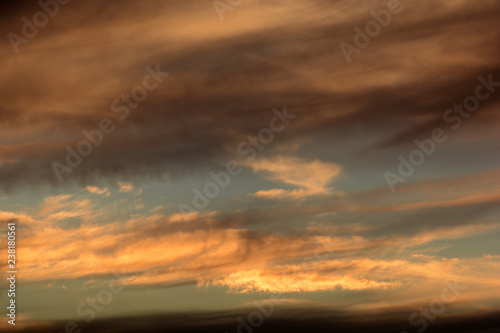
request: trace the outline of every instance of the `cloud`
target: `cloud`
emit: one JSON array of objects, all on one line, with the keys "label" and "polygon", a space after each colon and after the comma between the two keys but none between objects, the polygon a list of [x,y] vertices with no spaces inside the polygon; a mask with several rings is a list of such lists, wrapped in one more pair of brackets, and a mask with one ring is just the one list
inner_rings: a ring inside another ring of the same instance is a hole
[{"label": "cloud", "polygon": [[110,195],[110,193],[108,189],[109,188],[105,188],[101,189],[99,187],[95,186],[87,186],[86,189],[89,192],[95,194],[101,195],[105,197],[109,197]]},{"label": "cloud", "polygon": [[[242,224],[237,213],[229,214],[216,211],[189,216],[191,223],[187,224],[178,213],[167,215],[157,212],[147,215],[137,214],[122,222],[95,223],[112,216],[105,206],[99,208],[100,213],[93,212],[94,202],[73,195],[59,195],[46,198],[36,212],[38,217],[24,216],[3,212],[4,218],[20,218],[25,229],[19,248],[25,258],[18,266],[26,275],[26,282],[74,279],[90,275],[104,275],[123,270],[132,276],[128,282],[132,286],[177,284],[195,280],[200,285],[225,286],[236,292],[263,291],[307,292],[325,290],[399,289],[410,283],[412,275],[436,282],[443,278],[457,276],[472,284],[491,285],[496,283],[491,277],[496,266],[486,264],[495,262],[495,256],[444,262],[436,257],[414,257],[415,249],[438,240],[449,240],[465,238],[499,229],[499,224],[470,225],[441,227],[409,233],[370,237],[355,234],[372,230],[357,225],[350,229],[351,234],[334,236],[327,233],[340,229],[312,228],[299,229],[297,235],[287,235],[279,232],[267,233],[234,228]],[[76,228],[63,228],[62,219],[79,215],[87,222]],[[384,258],[390,253],[417,260]]]},{"label": "cloud", "polygon": [[229,286],[230,290],[243,293],[248,292],[266,292],[270,293],[277,292],[311,292],[340,289],[351,290],[376,289],[381,288],[386,289],[398,285],[398,282],[382,282],[349,276],[329,276],[314,274],[292,274],[284,272],[277,274],[272,271],[263,271],[255,270],[251,271],[241,270],[225,277],[211,282],[215,285]]},{"label": "cloud", "polygon": [[254,194],[255,197],[260,198],[277,199],[290,198],[295,199],[299,199],[308,195],[311,195],[316,193],[311,193],[306,191],[302,189],[294,190],[272,189],[270,190],[260,190],[255,193]]},{"label": "cloud", "polygon": [[[219,21],[213,9],[194,1],[157,3],[124,1],[120,16],[110,19],[107,14],[114,12],[114,5],[93,1],[69,4],[32,40],[15,57],[7,41],[0,54],[4,66],[0,72],[6,95],[0,112],[3,144],[0,150],[0,173],[2,190],[11,191],[48,184],[61,186],[51,166],[52,161],[65,162],[67,146],[75,147],[84,137],[81,131],[96,128],[103,117],[109,117],[117,127],[77,168],[65,176],[64,184],[94,185],[101,179],[135,181],[159,179],[163,176],[178,180],[222,159],[233,158],[225,147],[235,145],[265,126],[273,107],[287,105],[299,117],[292,129],[283,132],[275,146],[287,150],[285,142],[316,142],[349,143],[349,147],[330,157],[347,170],[354,164],[368,166],[366,150],[379,153],[376,163],[386,163],[394,154],[442,123],[442,113],[474,91],[478,75],[500,76],[500,67],[493,54],[498,54],[498,45],[491,42],[499,32],[496,22],[500,7],[496,2],[448,4],[444,1],[422,1],[417,5],[411,4],[347,66],[338,45],[342,42],[352,42],[355,33],[353,27],[366,25],[374,3],[360,1],[355,9],[341,2],[293,0],[285,5],[268,2],[247,4],[230,13],[234,20],[230,29]],[[141,82],[147,66],[157,65],[173,74],[160,85],[122,122],[109,108],[112,102]],[[489,122],[488,131],[475,132],[477,136],[486,139],[500,119],[494,114],[500,97],[494,94],[469,121],[478,124]],[[19,31],[21,20],[13,18],[2,22],[3,31]],[[276,197],[287,195],[282,192],[261,192],[263,196]],[[16,6],[14,13],[32,12],[30,7]]]},{"label": "cloud", "polygon": [[119,193],[125,193],[133,191],[133,187],[131,183],[125,182],[118,182],[119,187]]},{"label": "cloud", "polygon": [[[370,310],[366,310],[356,314],[335,310],[325,306],[306,307],[302,305],[287,304],[283,305],[275,304],[273,315],[264,318],[261,325],[256,327],[261,333],[276,332],[333,331],[341,333],[358,333],[367,332],[382,333],[410,328],[408,322],[408,315],[419,308],[412,307],[386,308],[383,312]],[[111,326],[118,333],[154,332],[159,330],[166,331],[193,333],[202,330],[209,333],[237,331],[241,323],[237,318],[247,322],[250,314],[257,310],[253,305],[241,309],[221,311],[169,313],[163,313],[152,315],[141,315],[122,317],[103,318],[99,317],[85,328],[97,333],[107,333]],[[498,311],[483,310],[468,314],[461,312],[441,316],[428,327],[428,332],[454,332],[467,333],[486,332],[494,330],[498,327]],[[22,327],[16,327],[16,332],[27,333],[38,333],[61,330],[66,321],[45,322],[37,321],[25,321],[23,317]],[[0,324],[2,329],[14,331],[6,324]]]},{"label": "cloud", "polygon": [[271,160],[261,159],[250,163],[251,168],[257,173],[264,177],[276,182],[281,182],[299,187],[302,189],[294,190],[285,190],[281,189],[261,190],[255,193],[254,196],[259,197],[275,199],[282,198],[300,198],[311,195],[320,194],[327,194],[332,192],[332,188],[328,188],[329,183],[335,178],[339,176],[341,169],[339,165],[331,163],[327,163],[316,160],[308,162],[298,158],[279,156]]},{"label": "cloud", "polygon": [[95,206],[93,202],[89,199],[76,198],[74,194],[63,194],[59,195],[45,197],[34,213],[36,217],[41,218],[49,223],[57,222],[66,219],[76,217],[88,221],[94,218],[100,214],[98,211],[94,210]]}]

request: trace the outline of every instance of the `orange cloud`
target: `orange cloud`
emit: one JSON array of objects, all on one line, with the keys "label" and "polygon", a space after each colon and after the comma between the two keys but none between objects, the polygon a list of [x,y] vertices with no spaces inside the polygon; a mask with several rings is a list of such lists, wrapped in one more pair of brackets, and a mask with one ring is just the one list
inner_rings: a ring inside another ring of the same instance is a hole
[{"label": "orange cloud", "polygon": [[267,159],[262,159],[254,161],[249,165],[255,172],[270,180],[298,186],[301,189],[293,190],[276,189],[268,190],[262,190],[255,193],[253,196],[273,199],[284,198],[300,198],[311,195],[331,193],[332,189],[327,187],[334,178],[338,177],[342,169],[339,165],[331,163],[327,163],[316,160],[308,162],[299,158],[280,156],[271,160]]},{"label": "orange cloud", "polygon": [[109,191],[108,188],[104,187],[106,188],[100,189],[99,187],[93,186],[87,186],[86,189],[89,192],[95,194],[101,195],[107,197],[111,196]]},{"label": "orange cloud", "polygon": [[[483,258],[479,261],[445,261],[429,256],[415,256],[412,248],[437,240],[462,238],[492,230],[500,225],[470,225],[424,231],[411,236],[400,235],[369,239],[360,236],[338,237],[325,235],[319,236],[287,236],[276,234],[267,235],[234,228],[185,231],[168,230],[169,226],[178,225],[182,217],[178,213],[168,216],[158,214],[143,216],[137,215],[124,222],[113,222],[102,225],[87,223],[76,229],[60,229],[58,222],[62,216],[76,216],[84,211],[87,219],[96,218],[91,209],[92,201],[83,201],[73,196],[48,197],[37,212],[49,212],[46,222],[23,214],[0,212],[0,218],[19,218],[19,223],[26,226],[18,250],[23,259],[19,264],[19,269],[25,281],[72,279],[88,275],[108,274],[114,271],[124,271],[131,276],[129,285],[173,284],[188,281],[196,281],[200,285],[226,286],[236,292],[265,291],[311,291],[343,289],[350,290],[398,288],[412,280],[410,276],[419,276],[434,281],[445,276],[450,277],[460,275],[472,283],[495,284],[497,279],[492,275],[500,266],[489,266],[483,263],[496,261],[497,257]],[[209,223],[218,219],[217,211],[189,217],[194,221],[201,219]],[[399,254],[403,259],[379,259],[390,252]],[[314,228],[305,228],[310,232],[326,232],[317,223]],[[366,230],[355,224],[352,230]],[[51,205],[63,210],[54,213]],[[370,258],[359,259],[360,253]],[[471,276],[482,277],[474,282]]]}]

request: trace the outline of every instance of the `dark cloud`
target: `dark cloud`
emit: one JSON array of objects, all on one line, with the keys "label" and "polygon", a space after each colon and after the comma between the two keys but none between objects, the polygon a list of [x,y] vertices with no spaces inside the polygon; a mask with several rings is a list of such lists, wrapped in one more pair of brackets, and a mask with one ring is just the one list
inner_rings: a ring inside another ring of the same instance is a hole
[{"label": "dark cloud", "polygon": [[[58,49],[42,51],[30,44],[18,55],[2,53],[15,66],[7,71],[9,97],[0,112],[1,126],[13,133],[10,137],[4,136],[0,174],[4,191],[46,183],[60,185],[51,167],[53,161],[64,162],[66,144],[74,147],[83,137],[80,130],[96,128],[102,117],[110,116],[115,122],[118,130],[105,136],[103,143],[65,178],[85,185],[99,178],[120,178],[159,179],[164,172],[174,179],[213,163],[218,159],[232,157],[226,148],[231,142],[235,145],[267,125],[273,107],[287,106],[299,119],[293,128],[280,134],[283,141],[301,138],[355,140],[353,133],[377,134],[379,140],[364,146],[365,150],[378,150],[397,145],[409,144],[441,124],[444,111],[474,91],[478,76],[493,73],[494,78],[500,77],[499,64],[491,60],[491,54],[498,53],[498,44],[491,39],[499,35],[500,27],[495,22],[500,10],[497,2],[486,2],[480,6],[471,4],[453,5],[451,9],[427,1],[410,5],[378,36],[347,66],[338,46],[341,41],[352,42],[355,25],[363,25],[371,17],[355,15],[341,23],[325,19],[313,22],[304,17],[294,25],[273,25],[226,35],[211,20],[217,21],[216,12],[202,16],[213,35],[207,34],[207,40],[183,42],[168,34],[164,39],[151,37],[157,32],[143,23],[149,21],[162,22],[152,6],[125,0],[117,13],[111,3],[68,4],[67,11],[54,18],[54,25],[64,27],[64,31],[51,28],[32,42],[47,46],[53,37]],[[158,64],[172,74],[122,121],[108,109],[112,101],[141,81],[145,66]],[[164,17],[166,29],[174,29],[175,14],[191,23],[190,15],[200,14],[202,4],[193,1],[180,5],[171,1],[159,10],[172,9]],[[333,12],[343,6],[318,1],[307,7],[312,18],[323,11]],[[123,80],[122,90],[113,88],[96,91],[91,87],[115,80]],[[485,102],[474,117],[486,119],[485,107],[498,104],[496,95]],[[127,54],[128,63],[115,67],[112,60],[121,54]],[[66,94],[68,100],[56,110],[53,105]],[[307,5],[297,2],[289,15]],[[76,41],[63,37],[70,32],[75,34]],[[13,14],[31,8],[11,9]],[[447,40],[457,35],[462,36],[452,43]],[[22,131],[30,131],[29,137],[18,135]],[[79,54],[72,47],[74,42],[78,42]],[[64,66],[63,73],[56,70],[57,64]],[[117,32],[128,25],[138,27]],[[461,57],[470,59],[466,67]],[[403,82],[398,77],[406,77],[409,81]],[[79,76],[67,75],[72,70]],[[454,60],[447,64],[444,57]],[[18,103],[23,98],[30,103]]]},{"label": "dark cloud", "polygon": [[[401,309],[384,312],[353,315],[348,313],[319,308],[285,308],[278,309],[270,318],[264,317],[262,325],[251,329],[255,332],[323,332],[327,331],[344,332],[399,332],[405,330],[409,332],[417,331],[422,326],[409,326],[408,317],[415,309]],[[207,332],[238,332],[239,323],[236,318],[240,317],[248,324],[248,315],[257,309],[251,308],[244,311],[198,312],[129,317],[121,317],[96,320],[88,324],[76,322],[84,332],[101,333],[115,332],[115,333],[157,332],[162,331],[189,333],[202,331]],[[425,331],[430,333],[441,332],[477,333],[496,332],[499,323],[498,312],[479,312],[469,315],[443,315],[428,324]],[[49,326],[31,327],[24,329],[15,329],[16,332],[32,332],[62,331],[67,322],[53,322]],[[244,328],[240,332],[248,331]]]}]

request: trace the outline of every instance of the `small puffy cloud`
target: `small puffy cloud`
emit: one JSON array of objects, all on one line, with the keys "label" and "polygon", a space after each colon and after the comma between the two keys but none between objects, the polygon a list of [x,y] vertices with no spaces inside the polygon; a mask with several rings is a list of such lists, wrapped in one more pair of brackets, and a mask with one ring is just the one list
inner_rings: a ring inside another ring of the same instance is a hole
[{"label": "small puffy cloud", "polygon": [[101,195],[107,197],[111,196],[110,195],[110,191],[106,187],[102,189],[98,188],[100,187],[92,186],[87,186],[86,189],[89,192],[95,194]]},{"label": "small puffy cloud", "polygon": [[156,213],[160,212],[165,209],[163,206],[159,205],[149,210],[150,213]]},{"label": "small puffy cloud", "polygon": [[133,191],[133,187],[131,183],[127,182],[118,182],[119,187],[119,193],[125,193]]},{"label": "small puffy cloud", "polygon": [[193,221],[200,218],[212,218],[216,216],[217,211],[211,211],[213,212],[208,212],[202,214],[198,212],[184,213],[175,213],[170,216],[168,220],[170,222],[188,222]]},{"label": "small puffy cloud", "polygon": [[291,198],[297,199],[305,196],[309,194],[305,190],[301,189],[288,191],[289,190],[277,189],[272,189],[270,190],[261,190],[255,193],[254,196],[257,197],[270,199]]}]

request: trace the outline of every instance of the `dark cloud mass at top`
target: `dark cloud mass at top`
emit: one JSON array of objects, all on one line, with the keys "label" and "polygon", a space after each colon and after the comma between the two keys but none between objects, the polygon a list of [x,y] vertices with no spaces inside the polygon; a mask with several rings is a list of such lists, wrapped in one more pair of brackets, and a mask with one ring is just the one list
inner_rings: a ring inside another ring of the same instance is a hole
[{"label": "dark cloud mass at top", "polygon": [[[85,185],[99,177],[154,178],[164,172],[175,178],[234,153],[227,150],[265,126],[272,108],[286,105],[302,119],[294,125],[294,129],[283,134],[282,140],[357,140],[359,131],[379,137],[374,141],[360,143],[362,149],[383,151],[392,146],[411,146],[415,138],[428,136],[432,129],[443,124],[443,112],[474,92],[478,75],[500,77],[500,70],[497,57],[500,28],[496,22],[500,9],[496,2],[464,3],[430,2],[404,3],[405,8],[363,51],[352,56],[352,63],[348,66],[338,45],[343,41],[353,44],[354,26],[363,26],[372,17],[367,14],[374,5],[360,0],[353,16],[343,3],[293,1],[279,18],[263,17],[264,24],[249,28],[240,22],[228,21],[221,25],[214,20],[211,6],[193,1],[156,3],[127,1],[120,2],[118,11],[114,2],[71,3],[60,8],[60,13],[14,56],[10,43],[5,39],[0,55],[3,59],[2,78],[3,104],[0,109],[1,128],[0,175],[4,191],[45,183],[59,184],[51,166],[52,161],[64,162],[67,144],[73,147],[84,137],[80,131],[96,128],[103,117],[111,117],[117,128],[65,179]],[[141,82],[147,66],[156,66],[171,73],[123,122],[109,109],[112,102]],[[13,18],[2,23],[3,32],[20,30],[21,21],[15,18],[15,13],[33,13],[37,7],[27,3],[23,5],[5,5]],[[500,95],[496,94],[485,102],[470,121],[498,124],[498,117],[492,110]],[[203,31],[198,38],[181,38],[178,23]],[[271,2],[259,2],[248,6],[258,6],[265,13],[283,5]]]}]

